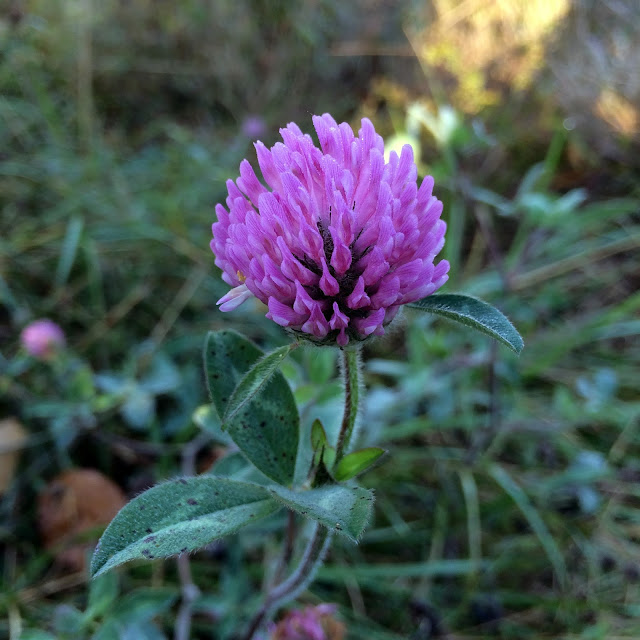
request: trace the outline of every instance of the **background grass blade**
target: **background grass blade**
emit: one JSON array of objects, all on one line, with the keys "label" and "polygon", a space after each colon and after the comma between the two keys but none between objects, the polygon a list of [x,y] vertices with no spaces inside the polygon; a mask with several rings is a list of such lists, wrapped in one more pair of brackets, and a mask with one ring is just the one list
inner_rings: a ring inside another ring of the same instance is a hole
[{"label": "background grass blade", "polygon": [[564,589],[567,585],[567,570],[564,558],[554,538],[537,510],[533,505],[524,491],[499,464],[494,464],[489,467],[489,474],[495,481],[514,501],[538,538],[548,557],[560,585]]}]

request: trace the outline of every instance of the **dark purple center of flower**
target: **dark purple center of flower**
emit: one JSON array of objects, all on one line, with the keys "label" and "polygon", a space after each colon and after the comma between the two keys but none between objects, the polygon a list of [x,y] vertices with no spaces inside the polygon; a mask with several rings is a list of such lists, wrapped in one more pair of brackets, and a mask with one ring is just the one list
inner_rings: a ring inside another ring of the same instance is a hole
[{"label": "dark purple center of flower", "polygon": [[[358,255],[354,254],[355,245],[363,231],[361,229],[349,246],[352,257],[351,266],[342,276],[338,275],[331,264],[331,260],[334,250],[334,241],[330,232],[320,218],[316,224],[323,241],[323,249],[329,272],[338,282],[339,290],[335,296],[327,296],[318,285],[308,285],[304,287],[314,300],[329,300],[330,304],[325,309],[323,313],[328,321],[331,317],[333,312],[331,303],[336,302],[340,310],[351,317],[364,317],[370,312],[366,309],[350,309],[347,303],[347,297],[353,292],[358,279],[364,271],[363,267],[358,264],[360,260],[372,250],[372,246],[368,246]],[[302,259],[294,255],[302,265],[317,275],[322,276],[322,267],[314,260],[305,254]],[[331,220],[331,206],[329,212],[329,220]],[[351,211],[355,211],[355,201]],[[331,333],[337,334],[338,330]]]}]

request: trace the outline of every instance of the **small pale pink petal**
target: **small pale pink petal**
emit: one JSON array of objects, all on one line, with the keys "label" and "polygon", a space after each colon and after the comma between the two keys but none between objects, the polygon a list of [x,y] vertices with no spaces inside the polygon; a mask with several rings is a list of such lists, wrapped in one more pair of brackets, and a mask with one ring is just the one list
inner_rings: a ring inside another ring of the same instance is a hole
[{"label": "small pale pink petal", "polygon": [[242,284],[232,289],[224,296],[218,300],[216,304],[219,305],[221,311],[224,312],[232,311],[238,307],[253,295],[249,290],[245,284]]}]

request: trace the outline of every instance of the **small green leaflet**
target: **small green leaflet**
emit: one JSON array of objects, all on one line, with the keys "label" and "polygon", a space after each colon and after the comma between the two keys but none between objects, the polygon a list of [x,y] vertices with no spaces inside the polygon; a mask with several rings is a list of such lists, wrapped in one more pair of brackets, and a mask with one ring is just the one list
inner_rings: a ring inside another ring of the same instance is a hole
[{"label": "small green leaflet", "polygon": [[506,316],[494,307],[484,301],[470,296],[458,294],[436,294],[424,298],[408,305],[409,307],[436,314],[458,322],[488,335],[504,344],[519,355],[525,345],[521,336]]},{"label": "small green leaflet", "polygon": [[342,482],[351,479],[362,473],[371,467],[379,458],[387,452],[385,450],[377,447],[370,447],[347,454],[336,464],[332,471],[333,476],[337,482]]},{"label": "small green leaflet", "polygon": [[312,486],[322,485],[328,483],[333,483],[334,480],[331,472],[336,456],[336,450],[328,444],[326,432],[322,423],[318,418],[312,423],[310,440],[311,442],[311,449],[313,454],[309,476],[312,481]]}]

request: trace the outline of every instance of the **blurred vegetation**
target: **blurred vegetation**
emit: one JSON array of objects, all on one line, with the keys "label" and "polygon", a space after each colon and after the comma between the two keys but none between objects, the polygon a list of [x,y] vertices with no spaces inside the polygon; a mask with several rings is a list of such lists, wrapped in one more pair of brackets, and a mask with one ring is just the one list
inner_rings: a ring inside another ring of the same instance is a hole
[{"label": "blurred vegetation", "polygon": [[[173,562],[140,564],[87,585],[84,572],[69,573],[53,562],[55,550],[44,550],[37,528],[36,496],[59,471],[79,466],[100,469],[130,495],[178,472],[190,455],[201,468],[224,452],[221,444],[212,447],[191,415],[206,400],[199,353],[206,330],[233,326],[267,347],[287,340],[256,303],[225,316],[214,305],[225,290],[208,248],[214,203],[225,199],[225,180],[236,177],[242,157],[254,158],[247,118],[263,118],[265,144],[277,140],[277,128],[292,120],[311,132],[310,114],[326,111],[357,126],[361,116],[369,116],[390,145],[413,143],[422,173],[433,173],[449,226],[445,252],[453,267],[448,290],[480,295],[507,312],[526,340],[521,358],[441,321],[406,312],[402,329],[368,347],[364,363],[368,394],[362,439],[385,443],[392,455],[364,481],[377,489],[377,519],[358,547],[336,546],[305,601],[337,601],[352,638],[637,638],[640,634],[640,393],[640,275],[639,4],[634,0],[381,2],[222,0],[218,2],[3,0],[0,17],[0,418],[16,417],[29,433],[17,474],[0,501],[0,637],[44,640],[54,638],[170,637],[181,590]],[[204,593],[195,605],[193,638],[229,638],[254,604],[264,568],[277,556],[276,542],[265,536],[283,525],[275,519],[192,558],[194,580]],[[299,349],[285,370],[307,419],[340,412],[334,354]],[[65,329],[69,349],[58,362],[35,362],[19,349],[19,330],[38,317],[50,317]]]}]

